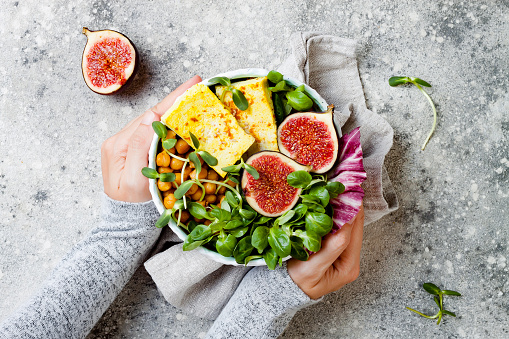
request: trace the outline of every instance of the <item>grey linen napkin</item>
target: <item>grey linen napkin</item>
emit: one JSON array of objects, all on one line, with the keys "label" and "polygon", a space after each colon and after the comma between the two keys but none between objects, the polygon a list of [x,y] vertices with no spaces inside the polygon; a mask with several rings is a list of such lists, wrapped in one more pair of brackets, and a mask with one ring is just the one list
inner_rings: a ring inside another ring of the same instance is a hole
[{"label": "grey linen napkin", "polygon": [[[357,41],[316,33],[294,33],[291,38],[292,54],[284,61],[279,70],[282,74],[296,78],[306,83],[316,90],[329,103],[334,104],[336,108],[334,119],[336,127],[344,134],[359,126],[364,158],[364,166],[368,177],[362,185],[364,189],[365,225],[370,224],[398,208],[398,201],[384,166],[384,158],[392,146],[393,130],[385,120],[367,109],[364,94],[357,67],[356,52]],[[203,318],[212,319],[216,318],[250,268],[246,267],[223,265],[195,251],[183,252],[181,240],[166,227],[154,251],[155,255],[144,264],[166,301],[186,312]]]}]

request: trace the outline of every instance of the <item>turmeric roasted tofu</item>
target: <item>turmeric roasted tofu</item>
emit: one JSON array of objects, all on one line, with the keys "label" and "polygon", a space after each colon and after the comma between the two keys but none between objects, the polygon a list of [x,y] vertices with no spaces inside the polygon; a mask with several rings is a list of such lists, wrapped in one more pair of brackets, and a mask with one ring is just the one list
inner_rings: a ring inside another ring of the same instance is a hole
[{"label": "turmeric roasted tofu", "polygon": [[[249,104],[248,108],[244,111],[237,108],[234,103],[231,92],[227,92],[224,99],[224,104],[229,107],[235,118],[244,131],[255,138],[255,143],[249,150],[249,155],[264,150],[278,151],[277,134],[277,130],[272,99],[272,94],[268,89],[268,81],[267,77],[262,77],[234,83],[233,88],[239,89],[245,96]],[[216,94],[220,97],[224,89],[224,86],[216,86]]]},{"label": "turmeric roasted tofu", "polygon": [[190,132],[194,134],[200,142],[200,149],[208,152],[218,160],[218,164],[212,168],[223,177],[227,174],[220,168],[235,164],[248,149],[254,143],[255,139],[244,131],[239,125],[234,117],[224,106],[213,92],[206,86],[202,84],[196,84],[187,90],[172,106],[162,117],[161,121],[192,146],[194,146],[190,138]]}]

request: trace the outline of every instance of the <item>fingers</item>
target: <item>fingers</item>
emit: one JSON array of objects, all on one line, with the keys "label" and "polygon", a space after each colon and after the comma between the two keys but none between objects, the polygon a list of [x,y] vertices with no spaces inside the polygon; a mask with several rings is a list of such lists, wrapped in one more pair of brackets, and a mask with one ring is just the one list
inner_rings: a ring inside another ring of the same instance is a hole
[{"label": "fingers", "polygon": [[177,88],[160,102],[150,109],[155,113],[160,116],[164,114],[173,104],[176,98],[185,92],[189,88],[194,85],[202,81],[201,76],[195,75],[194,77],[188,80]]},{"label": "fingers", "polygon": [[334,265],[341,273],[348,282],[354,281],[359,276],[360,260],[361,250],[362,246],[364,222],[364,210],[362,206],[353,223],[350,242],[348,246],[334,263]]},{"label": "fingers", "polygon": [[125,188],[125,192],[129,192],[129,201],[134,202],[141,202],[150,200],[150,194],[148,190],[148,179],[142,175],[141,170],[144,167],[148,166],[148,152],[152,141],[153,131],[151,124],[154,121],[160,118],[155,114],[147,112],[145,116],[129,138],[128,143],[127,154],[121,180],[121,186]]}]

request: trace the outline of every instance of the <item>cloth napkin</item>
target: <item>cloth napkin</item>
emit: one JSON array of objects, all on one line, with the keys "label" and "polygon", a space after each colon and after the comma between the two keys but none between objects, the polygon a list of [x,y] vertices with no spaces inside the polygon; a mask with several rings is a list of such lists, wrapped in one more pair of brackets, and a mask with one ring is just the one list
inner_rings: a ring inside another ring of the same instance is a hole
[{"label": "cloth napkin", "polygon": [[[358,71],[356,57],[357,41],[316,33],[293,33],[290,40],[292,52],[278,70],[283,74],[296,78],[314,88],[327,102],[335,105],[334,124],[344,134],[359,126],[367,178],[362,186],[364,190],[365,226],[398,209],[398,201],[384,166],[384,158],[392,146],[393,130],[384,119],[367,109],[363,90]],[[250,267],[223,265],[196,251],[183,252],[181,240],[166,226],[153,252],[157,253],[144,264],[165,299],[171,304],[190,314],[209,319],[215,319],[229,299]]]}]

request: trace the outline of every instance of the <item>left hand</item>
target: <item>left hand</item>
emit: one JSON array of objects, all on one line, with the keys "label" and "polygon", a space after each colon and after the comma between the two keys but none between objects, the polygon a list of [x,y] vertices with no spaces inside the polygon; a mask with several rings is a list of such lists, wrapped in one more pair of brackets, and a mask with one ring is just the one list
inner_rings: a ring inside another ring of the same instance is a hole
[{"label": "left hand", "polygon": [[128,202],[143,202],[151,200],[151,196],[149,190],[149,181],[141,172],[141,168],[148,166],[148,153],[154,132],[151,125],[153,121],[158,121],[163,114],[171,107],[177,97],[183,93],[189,88],[202,80],[199,76],[195,76],[184,83],[171,93],[159,103],[134,120],[129,123],[119,132],[105,141],[102,145],[101,150],[101,163],[104,187],[104,191],[111,199]]}]

